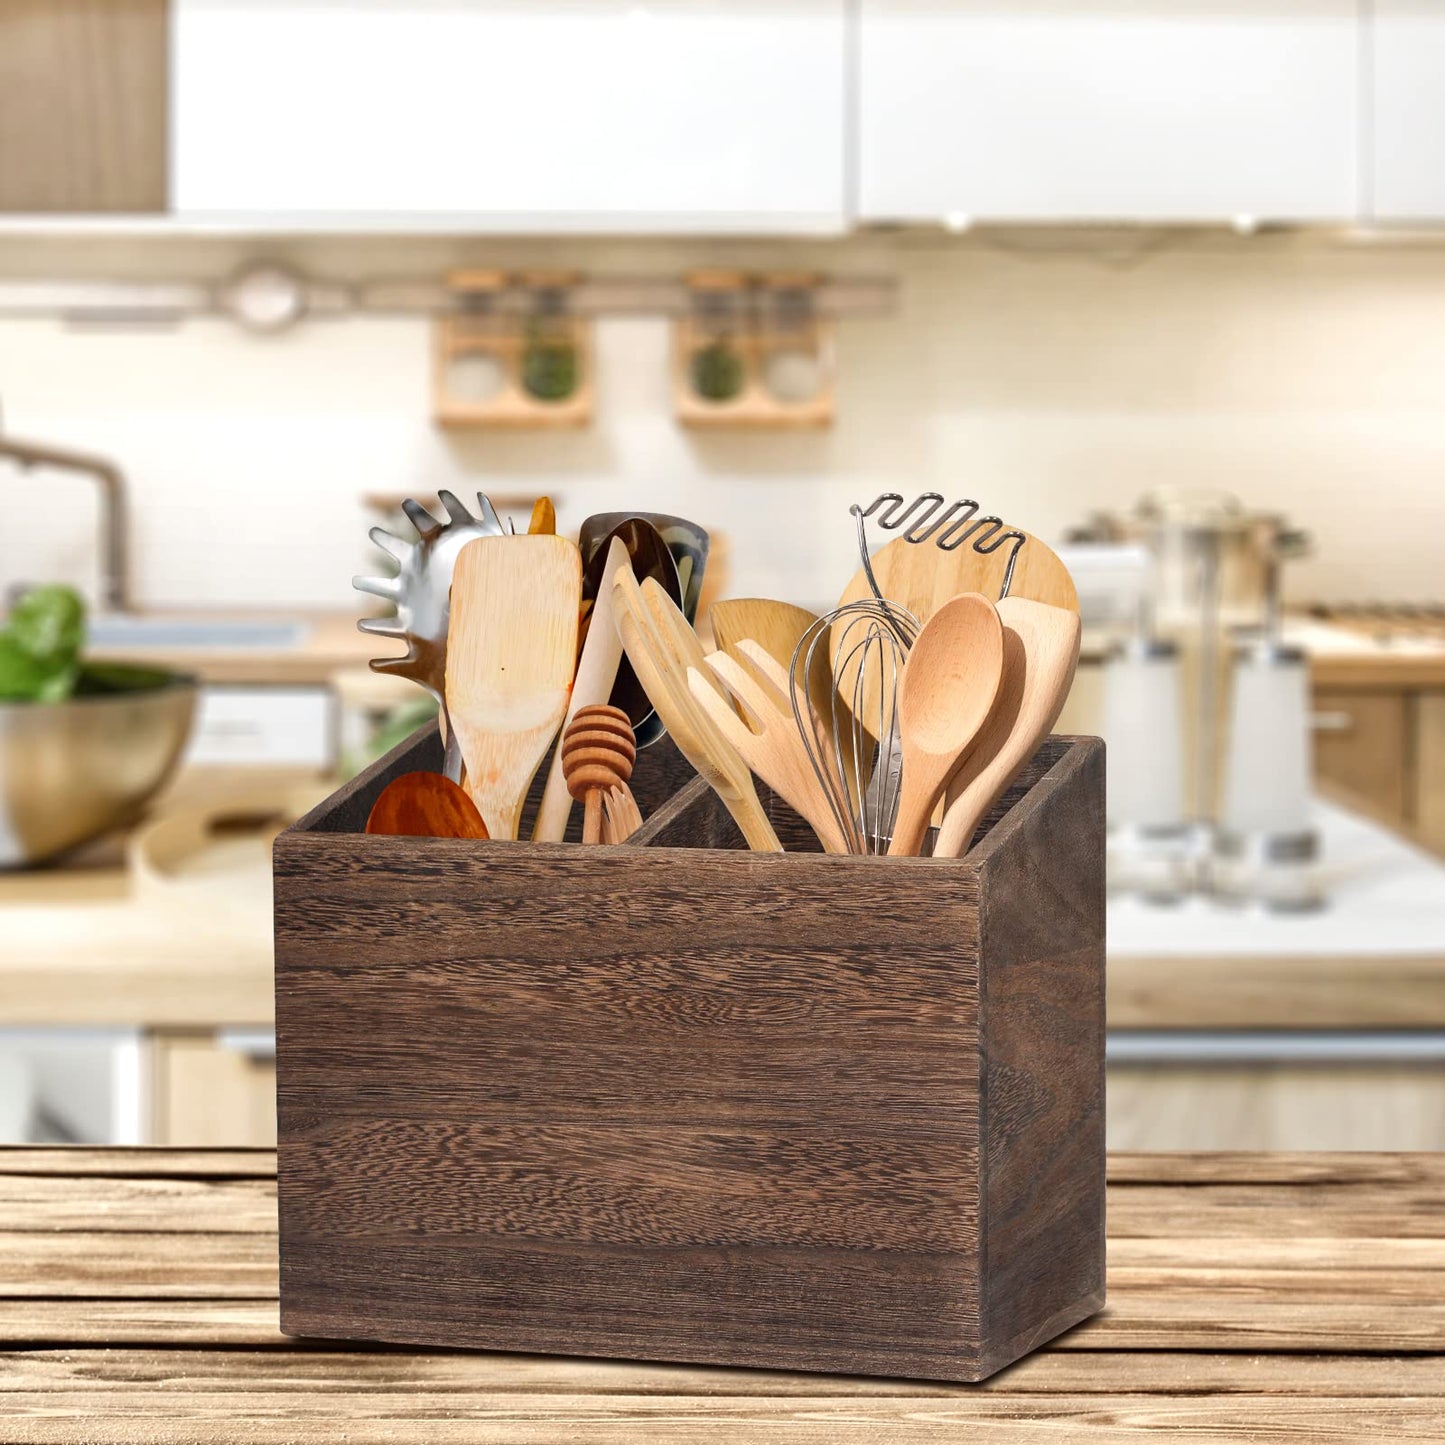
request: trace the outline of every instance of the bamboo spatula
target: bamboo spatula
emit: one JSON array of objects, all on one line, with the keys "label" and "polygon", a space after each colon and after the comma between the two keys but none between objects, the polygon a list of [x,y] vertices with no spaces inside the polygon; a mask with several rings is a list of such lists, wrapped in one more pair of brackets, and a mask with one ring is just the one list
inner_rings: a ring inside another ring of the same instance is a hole
[{"label": "bamboo spatula", "polygon": [[470,543],[459,553],[453,574],[446,672],[447,705],[466,763],[468,789],[494,839],[515,839],[528,786],[565,714],[575,671],[581,584],[580,553],[571,541],[550,534],[483,538]]},{"label": "bamboo spatula", "polygon": [[783,851],[761,806],[748,767],[694,700],[688,683],[688,668],[705,669],[701,643],[676,607],[652,578],[640,587],[628,567],[617,571],[613,585],[618,628],[629,659],[678,749],[721,798],[753,851]]},{"label": "bamboo spatula", "polygon": [[[740,705],[737,711],[720,697],[713,686],[692,668],[687,676],[695,699],[753,772],[810,824],[827,853],[844,854],[853,851],[840,819],[849,816],[841,804],[842,779],[821,780],[814,771],[812,759],[794,716],[788,671],[751,639],[741,641],[736,656],[718,650],[706,657],[706,665]],[[811,727],[822,727],[816,717],[809,717]]]},{"label": "bamboo spatula", "polygon": [[937,857],[961,857],[981,820],[1051,730],[1068,696],[1079,656],[1081,629],[1079,617],[1073,611],[1010,595],[996,605],[1003,628],[1004,660],[1003,679],[996,707],[964,763],[949,784],[946,809],[933,855]]}]

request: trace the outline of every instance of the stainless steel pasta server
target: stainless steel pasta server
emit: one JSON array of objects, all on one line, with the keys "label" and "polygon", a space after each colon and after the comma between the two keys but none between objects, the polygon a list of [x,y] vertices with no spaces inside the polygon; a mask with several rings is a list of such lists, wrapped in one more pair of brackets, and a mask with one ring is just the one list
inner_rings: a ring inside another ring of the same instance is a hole
[{"label": "stainless steel pasta server", "polygon": [[[504,535],[505,528],[488,498],[479,492],[477,517],[451,492],[443,489],[436,494],[447,518],[440,522],[416,500],[406,499],[401,507],[418,534],[414,543],[376,526],[368,533],[373,542],[396,561],[399,570],[394,577],[354,577],[353,586],[358,590],[390,601],[396,610],[393,616],[362,618],[358,625],[363,633],[406,640],[407,652],[399,657],[372,659],[369,666],[376,672],[397,675],[416,682],[437,700],[445,721],[446,646],[452,574],[457,555],[466,544],[479,537]],[[447,723],[445,773],[453,781],[460,780],[461,752]]]}]

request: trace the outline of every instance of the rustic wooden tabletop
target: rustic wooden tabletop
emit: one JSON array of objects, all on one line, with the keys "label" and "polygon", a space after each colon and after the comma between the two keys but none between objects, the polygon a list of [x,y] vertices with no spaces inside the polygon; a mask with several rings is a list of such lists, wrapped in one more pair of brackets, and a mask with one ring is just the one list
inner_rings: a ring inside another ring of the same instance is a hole
[{"label": "rustic wooden tabletop", "polygon": [[521,1442],[782,1441],[821,1445],[920,1439],[1019,1442],[1126,1441],[1171,1430],[1190,1440],[1445,1440],[1445,1155],[1114,1155],[1109,1166],[1109,1304],[1105,1313],[980,1387],[508,1355],[373,1348],[288,1340],[277,1332],[274,1155],[265,1152],[0,1149],[0,1442],[200,1442],[248,1445],[252,1442]]}]

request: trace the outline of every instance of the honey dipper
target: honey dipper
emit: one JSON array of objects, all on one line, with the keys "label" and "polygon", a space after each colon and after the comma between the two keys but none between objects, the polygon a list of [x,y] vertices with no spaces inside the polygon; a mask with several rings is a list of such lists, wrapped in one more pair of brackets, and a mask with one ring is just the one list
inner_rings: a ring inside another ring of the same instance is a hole
[{"label": "honey dipper", "polygon": [[585,805],[583,843],[601,842],[603,795],[613,787],[626,784],[630,778],[636,755],[635,737],[628,715],[621,709],[604,703],[580,708],[564,733],[561,745],[563,771],[570,795]]}]

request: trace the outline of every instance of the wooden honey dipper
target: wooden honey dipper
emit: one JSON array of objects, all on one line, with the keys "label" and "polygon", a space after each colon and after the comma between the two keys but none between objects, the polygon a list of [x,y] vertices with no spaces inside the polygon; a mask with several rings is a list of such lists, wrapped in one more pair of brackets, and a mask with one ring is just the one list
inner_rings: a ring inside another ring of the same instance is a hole
[{"label": "wooden honey dipper", "polygon": [[561,745],[563,770],[569,794],[584,805],[583,843],[601,842],[603,795],[618,785],[625,787],[631,775],[636,755],[635,737],[628,715],[621,709],[604,703],[580,708],[564,733]]}]

